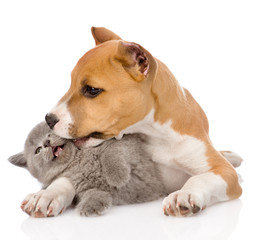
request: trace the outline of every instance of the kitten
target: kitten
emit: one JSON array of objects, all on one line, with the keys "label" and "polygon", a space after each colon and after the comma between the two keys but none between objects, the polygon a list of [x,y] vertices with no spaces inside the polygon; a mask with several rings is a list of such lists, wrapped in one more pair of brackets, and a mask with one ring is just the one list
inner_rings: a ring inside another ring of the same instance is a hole
[{"label": "kitten", "polygon": [[34,217],[42,217],[55,216],[62,212],[67,207],[74,203],[81,215],[91,216],[95,214],[99,215],[109,208],[114,205],[137,203],[152,201],[168,194],[162,180],[157,164],[153,162],[144,150],[145,140],[144,136],[139,134],[127,135],[121,140],[110,139],[96,147],[79,149],[72,140],[63,139],[55,135],[46,124],[43,122],[33,128],[27,138],[25,143],[24,152],[16,154],[8,159],[14,165],[27,168],[29,172],[43,184],[44,189],[34,194],[29,194],[22,203],[21,207],[25,212]]}]

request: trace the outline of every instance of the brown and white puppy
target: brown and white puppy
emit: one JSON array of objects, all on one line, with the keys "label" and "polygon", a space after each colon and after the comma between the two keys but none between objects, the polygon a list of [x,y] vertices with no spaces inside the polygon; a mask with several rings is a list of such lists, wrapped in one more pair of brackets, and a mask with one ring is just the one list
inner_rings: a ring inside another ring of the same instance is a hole
[{"label": "brown and white puppy", "polygon": [[[208,121],[204,112],[188,91],[181,87],[173,75],[163,63],[151,55],[146,49],[135,43],[123,41],[119,36],[104,28],[93,28],[92,32],[97,46],[85,54],[78,62],[72,72],[70,88],[51,112],[46,115],[46,121],[58,136],[69,138],[77,138],[88,146],[96,145],[106,139],[114,137],[121,138],[123,134],[140,132],[146,134],[150,143],[148,147],[153,160],[162,164],[161,171],[172,192],[163,202],[163,209],[165,214],[185,216],[194,214],[214,203],[237,198],[241,195],[242,190],[238,182],[238,176],[231,164],[224,158],[223,154],[232,157],[228,152],[221,153],[215,150],[210,140],[208,132],[209,128]],[[184,182],[183,186],[179,190],[179,182]]]}]

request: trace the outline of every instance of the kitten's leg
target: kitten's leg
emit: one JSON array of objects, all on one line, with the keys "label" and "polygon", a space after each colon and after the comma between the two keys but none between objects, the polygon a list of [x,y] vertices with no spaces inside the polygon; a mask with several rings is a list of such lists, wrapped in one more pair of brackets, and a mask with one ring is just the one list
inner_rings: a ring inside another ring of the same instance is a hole
[{"label": "kitten's leg", "polygon": [[46,189],[33,194],[29,194],[24,200],[21,205],[22,210],[28,214],[33,217],[49,217],[56,216],[64,211],[72,202],[75,195],[75,191],[73,186],[71,182],[70,182],[68,178],[63,177],[57,179],[50,184]]},{"label": "kitten's leg", "polygon": [[129,181],[130,177],[130,167],[127,165],[124,152],[121,148],[117,148],[117,153],[115,151],[106,151],[101,157],[102,168],[105,175],[107,181],[109,185],[114,186],[119,188],[125,185]]},{"label": "kitten's leg", "polygon": [[79,211],[81,216],[101,215],[105,213],[105,211],[109,209],[112,205],[113,200],[111,194],[108,192],[103,191],[96,189],[91,189],[87,191],[86,191],[82,197],[81,197],[80,201],[77,206],[78,211]]}]

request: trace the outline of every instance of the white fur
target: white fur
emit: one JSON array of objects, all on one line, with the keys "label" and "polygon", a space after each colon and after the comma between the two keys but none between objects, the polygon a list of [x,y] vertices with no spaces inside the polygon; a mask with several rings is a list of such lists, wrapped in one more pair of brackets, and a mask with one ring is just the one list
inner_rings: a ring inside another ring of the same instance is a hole
[{"label": "white fur", "polygon": [[50,216],[55,216],[59,214],[71,204],[73,199],[75,195],[75,190],[72,184],[67,178],[63,177],[57,179],[50,185],[45,189],[33,194],[29,194],[25,199],[22,204],[23,206],[25,203],[23,210],[32,216],[36,216],[36,214],[41,214],[45,217]]},{"label": "white fur", "polygon": [[72,118],[69,111],[67,107],[67,103],[68,101],[61,103],[56,106],[49,112],[55,114],[58,118],[59,120],[54,127],[53,131],[54,131],[55,134],[61,136],[59,137],[68,138],[72,138],[69,134],[69,126],[74,123],[73,122]]},{"label": "white fur", "polygon": [[186,95],[185,90],[182,86],[180,86],[182,93],[185,99],[186,99]]}]

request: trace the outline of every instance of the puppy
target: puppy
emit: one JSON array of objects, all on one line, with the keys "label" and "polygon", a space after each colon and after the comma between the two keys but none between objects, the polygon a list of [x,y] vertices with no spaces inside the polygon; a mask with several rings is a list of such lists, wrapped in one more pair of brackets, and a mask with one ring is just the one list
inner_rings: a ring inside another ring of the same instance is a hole
[{"label": "puppy", "polygon": [[[175,191],[163,200],[163,209],[166,215],[190,216],[215,203],[240,197],[243,192],[238,182],[238,177],[233,167],[225,158],[222,153],[217,151],[213,146],[209,137],[209,127],[207,118],[204,112],[192,96],[189,91],[182,87],[164,63],[152,56],[148,51],[138,44],[131,42],[124,41],[116,34],[104,28],[92,28],[92,33],[96,43],[96,47],[87,52],[78,62],[71,74],[71,85],[69,90],[60,100],[56,106],[46,116],[46,121],[55,134],[67,138],[83,139],[87,146],[94,146],[107,139],[114,137],[121,139],[124,134],[133,133],[142,133],[146,135],[149,145],[147,149],[153,161],[164,165],[162,172],[164,179]],[[186,180],[186,176],[190,176],[181,189],[174,188],[177,182]],[[172,176],[175,176],[176,181],[172,182]],[[90,137],[97,138],[91,142]]]}]

